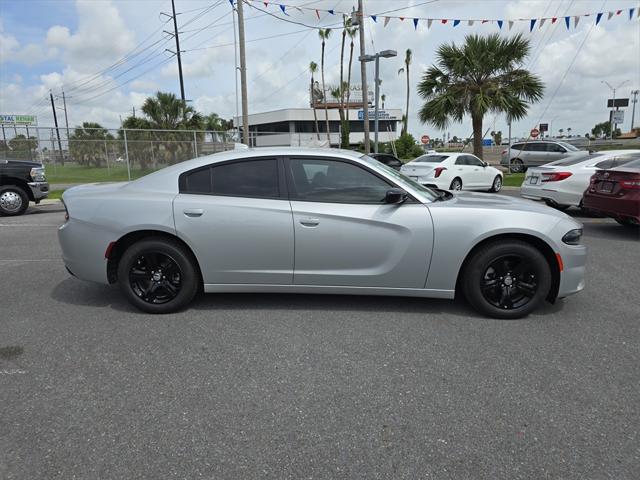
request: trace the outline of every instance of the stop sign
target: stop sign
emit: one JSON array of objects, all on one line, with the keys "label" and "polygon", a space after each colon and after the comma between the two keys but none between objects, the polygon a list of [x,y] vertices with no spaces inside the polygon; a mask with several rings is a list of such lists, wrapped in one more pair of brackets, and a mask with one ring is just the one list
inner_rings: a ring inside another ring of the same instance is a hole
[{"label": "stop sign", "polygon": [[532,138],[536,138],[538,137],[540,133],[538,129],[537,128],[533,128],[530,133],[530,135]]},{"label": "stop sign", "polygon": [[426,144],[428,144],[430,142],[430,138],[427,134],[421,136],[421,143]]}]

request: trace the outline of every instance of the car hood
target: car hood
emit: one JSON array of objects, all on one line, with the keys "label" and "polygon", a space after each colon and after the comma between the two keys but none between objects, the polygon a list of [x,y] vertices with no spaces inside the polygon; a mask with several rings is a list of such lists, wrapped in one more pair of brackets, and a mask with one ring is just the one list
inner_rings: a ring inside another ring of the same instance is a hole
[{"label": "car hood", "polygon": [[567,215],[557,210],[540,203],[516,197],[513,197],[502,194],[492,194],[473,192],[455,192],[452,199],[433,203],[432,205],[445,206],[457,208],[486,209],[504,211],[515,211],[536,213],[540,213],[561,219],[572,218]]},{"label": "car hood", "polygon": [[41,168],[43,166],[41,163],[32,161],[24,160],[15,160],[9,159],[7,160],[0,160],[0,165],[16,166],[21,167]]}]

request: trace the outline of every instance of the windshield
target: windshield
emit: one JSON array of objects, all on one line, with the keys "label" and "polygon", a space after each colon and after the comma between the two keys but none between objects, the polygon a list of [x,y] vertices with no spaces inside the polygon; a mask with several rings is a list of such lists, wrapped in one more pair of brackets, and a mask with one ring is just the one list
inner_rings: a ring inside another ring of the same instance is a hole
[{"label": "windshield", "polygon": [[558,142],[558,144],[562,146],[569,151],[579,151],[580,149],[576,147],[575,146],[565,142]]},{"label": "windshield", "polygon": [[431,200],[435,200],[440,195],[433,190],[418,183],[412,180],[398,171],[373,158],[366,155],[362,155],[361,159],[378,169],[381,169],[402,184],[408,185],[415,190],[423,194]]},{"label": "windshield", "polygon": [[411,163],[439,163],[443,161],[449,157],[448,155],[441,155],[427,154],[429,155],[425,155],[418,157],[410,162]]}]

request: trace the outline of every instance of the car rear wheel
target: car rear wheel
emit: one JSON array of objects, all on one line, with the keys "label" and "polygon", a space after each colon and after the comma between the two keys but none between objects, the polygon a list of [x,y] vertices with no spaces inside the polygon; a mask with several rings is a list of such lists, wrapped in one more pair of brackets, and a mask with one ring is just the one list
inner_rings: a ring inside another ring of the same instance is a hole
[{"label": "car rear wheel", "polygon": [[626,218],[615,218],[616,222],[626,227],[635,228],[639,228],[640,224],[630,219]]},{"label": "car rear wheel", "polygon": [[492,186],[490,190],[490,192],[496,193],[500,191],[502,187],[502,177],[499,175],[497,175],[494,180]]},{"label": "car rear wheel", "polygon": [[17,186],[11,185],[9,186],[0,187],[0,215],[9,216],[15,216],[23,214],[27,210],[29,203],[29,199],[25,191]]},{"label": "car rear wheel", "polygon": [[169,313],[182,309],[193,299],[199,288],[199,274],[192,255],[181,245],[177,242],[162,238],[149,238],[137,242],[129,247],[122,256],[118,265],[118,279],[119,287],[131,304],[143,311],[158,314]]},{"label": "car rear wheel", "polygon": [[456,177],[451,183],[449,190],[453,190],[458,191],[462,190],[462,181],[460,178]]},{"label": "car rear wheel", "polygon": [[539,307],[546,297],[551,286],[551,268],[542,253],[530,244],[517,240],[511,240],[498,243],[491,243],[478,249],[469,260],[462,274],[461,285],[463,293],[469,302],[477,311],[493,318],[506,319],[514,319],[523,317]]},{"label": "car rear wheel", "polygon": [[563,211],[567,210],[572,205],[559,204],[553,201],[549,200],[545,200],[546,205],[552,208],[554,208],[558,210]]},{"label": "car rear wheel", "polygon": [[523,162],[521,159],[515,158],[517,159],[512,159],[510,163],[510,172],[515,173],[522,173],[526,170],[525,169]]}]

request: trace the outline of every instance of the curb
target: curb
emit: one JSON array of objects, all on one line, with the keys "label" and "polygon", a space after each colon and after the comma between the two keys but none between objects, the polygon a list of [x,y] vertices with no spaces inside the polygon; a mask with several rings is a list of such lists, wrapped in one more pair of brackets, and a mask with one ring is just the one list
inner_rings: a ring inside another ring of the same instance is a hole
[{"label": "curb", "polygon": [[61,200],[59,199],[44,199],[40,201],[39,205],[56,205],[61,204]]}]

